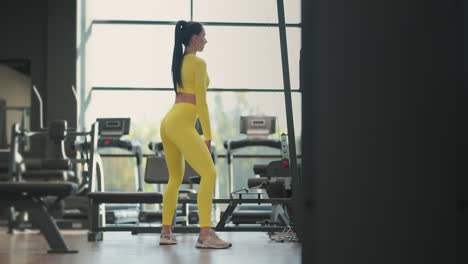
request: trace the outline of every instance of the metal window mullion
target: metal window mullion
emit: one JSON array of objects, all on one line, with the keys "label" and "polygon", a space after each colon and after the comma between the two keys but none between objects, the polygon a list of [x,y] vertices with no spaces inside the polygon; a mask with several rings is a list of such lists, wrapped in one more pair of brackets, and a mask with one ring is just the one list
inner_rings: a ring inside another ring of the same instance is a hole
[{"label": "metal window mullion", "polygon": [[190,21],[193,21],[193,0],[190,0]]},{"label": "metal window mullion", "polygon": [[[161,87],[152,88],[132,87],[93,87],[92,90],[95,91],[173,91],[173,88]],[[281,89],[265,89],[243,88],[209,88],[208,91],[211,92],[282,92],[285,90]],[[299,89],[292,89],[291,92],[299,92],[300,94],[301,90]]]},{"label": "metal window mullion", "polygon": [[288,135],[289,153],[289,160],[291,176],[294,179],[298,179],[297,164],[294,124],[293,116],[292,101],[289,70],[288,56],[287,43],[285,23],[284,6],[283,0],[277,0],[278,19],[279,23],[280,45],[281,49],[283,77],[285,98],[286,114]]},{"label": "metal window mullion", "polygon": [[[137,25],[175,25],[177,21],[160,21],[138,20],[93,20],[92,24],[108,24]],[[252,27],[277,27],[281,24],[277,23],[260,23],[238,22],[199,22],[203,24],[203,25],[208,26],[229,26]],[[302,27],[302,23],[289,23],[284,25],[287,27]]]}]

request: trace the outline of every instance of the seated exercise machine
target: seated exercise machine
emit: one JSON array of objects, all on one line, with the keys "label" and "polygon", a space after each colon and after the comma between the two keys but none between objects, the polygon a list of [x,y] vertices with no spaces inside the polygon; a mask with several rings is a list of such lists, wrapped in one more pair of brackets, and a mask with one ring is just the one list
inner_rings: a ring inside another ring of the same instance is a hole
[{"label": "seated exercise machine", "polygon": [[[24,141],[22,138],[27,137],[35,138],[26,140],[37,143],[44,143],[39,147],[36,146],[30,149],[39,149],[33,157],[30,152],[23,152],[17,151],[15,155],[23,158],[21,164],[23,168],[20,177],[21,181],[34,182],[72,182],[77,184],[78,188],[74,194],[58,201],[56,199],[45,197],[43,200],[47,205],[49,213],[53,216],[60,229],[82,229],[87,227],[87,207],[87,200],[86,196],[88,175],[85,168],[78,170],[76,166],[81,162],[86,167],[86,160],[82,159],[68,158],[65,153],[64,142],[66,138],[75,137],[77,133],[72,130],[67,128],[67,122],[63,120],[56,120],[49,123],[48,128],[33,132],[29,132],[25,130],[18,135],[19,142]],[[12,211],[9,224],[10,233],[13,229],[34,228],[31,223],[25,221],[22,213],[17,214]],[[72,215],[68,211],[73,211]]]},{"label": "seated exercise machine", "polygon": [[[47,128],[43,128],[42,122],[42,99],[38,90],[33,85],[33,89],[39,104],[40,128],[38,131],[27,131],[25,121],[30,111],[30,107],[3,107],[3,111],[0,103],[0,123],[3,123],[2,118],[7,110],[21,111],[22,115],[19,127],[11,135],[17,137],[17,146],[15,152],[11,149],[4,149],[0,150],[0,174],[6,175],[9,167],[9,161],[13,161],[17,169],[15,173],[17,177],[24,181],[36,182],[37,181],[70,181],[78,184],[78,189],[73,195],[57,201],[53,198],[44,197],[43,201],[48,206],[48,211],[55,219],[57,225],[61,228],[86,228],[87,218],[82,216],[87,214],[87,199],[82,195],[85,193],[87,181],[86,169],[78,166],[79,163],[85,164],[87,162],[74,157],[70,158],[65,154],[65,140],[74,141],[76,134],[73,129],[69,129],[65,120],[55,120],[49,123]],[[15,229],[31,228],[31,222],[26,220],[26,215],[25,211],[16,213],[12,208],[9,213],[9,231],[10,233]],[[69,208],[78,211],[85,211],[77,218],[68,219],[67,209]],[[3,180],[11,180],[11,174]]]},{"label": "seated exercise machine", "polygon": [[[0,207],[12,207],[18,210],[22,210],[27,211],[30,220],[34,227],[38,228],[47,240],[50,248],[49,253],[76,253],[76,250],[70,250],[62,236],[55,221],[48,211],[48,205],[45,198],[56,200],[52,204],[57,204],[67,197],[74,195],[77,191],[79,186],[76,182],[65,181],[64,177],[68,175],[67,173],[49,172],[39,173],[37,178],[30,179],[34,176],[28,174],[29,182],[24,179],[24,166],[17,157],[21,156],[18,150],[20,142],[23,142],[23,138],[38,135],[55,135],[56,132],[62,136],[90,136],[92,142],[97,135],[94,127],[90,132],[81,132],[67,131],[66,122],[52,122],[49,126],[49,130],[33,131],[27,131],[20,128],[19,124],[14,124],[12,128],[10,150],[10,156],[8,170],[7,181],[0,182]],[[54,133],[50,133],[53,129]],[[97,167],[95,163],[93,167]]]}]

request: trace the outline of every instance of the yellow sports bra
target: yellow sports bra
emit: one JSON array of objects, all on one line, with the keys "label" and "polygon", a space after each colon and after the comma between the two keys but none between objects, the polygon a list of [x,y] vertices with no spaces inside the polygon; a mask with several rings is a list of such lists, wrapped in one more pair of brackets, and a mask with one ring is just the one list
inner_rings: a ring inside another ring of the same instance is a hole
[{"label": "yellow sports bra", "polygon": [[211,140],[211,129],[208,108],[206,100],[206,92],[210,81],[207,73],[206,64],[204,60],[192,54],[185,55],[182,63],[181,72],[181,78],[183,87],[177,86],[177,91],[184,93],[194,94],[196,98],[196,106],[205,139],[206,140]]}]

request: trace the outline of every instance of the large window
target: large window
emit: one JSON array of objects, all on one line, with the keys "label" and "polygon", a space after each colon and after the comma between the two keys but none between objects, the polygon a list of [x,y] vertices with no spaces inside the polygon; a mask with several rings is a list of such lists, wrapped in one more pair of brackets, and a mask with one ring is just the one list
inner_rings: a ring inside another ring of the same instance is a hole
[{"label": "large window", "polygon": [[91,11],[93,19],[98,20],[149,20],[172,21],[180,19],[188,20],[190,17],[190,0],[89,0],[87,1],[91,6]]},{"label": "large window", "polygon": [[[194,20],[217,22],[234,22],[273,23],[278,23],[278,15],[276,5],[277,5],[276,0],[257,0],[253,1],[249,0],[238,0],[234,1],[224,0],[193,0],[194,4],[193,8],[194,12]],[[300,23],[300,0],[284,0],[285,10],[285,19],[286,23]]]},{"label": "large window", "polygon": [[[98,24],[93,27],[92,68],[92,74],[93,86],[142,87],[172,87],[170,66],[172,62],[173,40],[173,26],[163,25],[140,25]],[[210,86],[214,88],[244,88],[267,89],[282,89],[283,87],[280,47],[278,29],[273,27],[205,26],[206,35],[208,42],[204,52],[197,55],[205,59],[208,65],[207,69],[211,80]],[[288,42],[288,52],[292,89],[299,89],[299,83],[300,28],[291,28],[287,30]]]},{"label": "large window", "polygon": [[[174,24],[179,19],[204,22],[208,43],[204,52],[196,54],[207,62],[209,75],[211,80],[208,101],[213,131],[213,139],[220,157],[217,161],[220,197],[228,197],[227,182],[226,151],[223,146],[224,140],[243,137],[239,132],[239,120],[241,115],[271,115],[277,117],[277,133],[271,138],[279,138],[281,133],[287,133],[285,101],[283,90],[283,82],[276,0],[240,1],[210,0],[179,0],[173,1],[139,0],[135,1],[121,0],[88,0],[92,21],[88,44],[90,52],[87,56],[87,82],[92,88],[87,100],[81,106],[86,109],[86,126],[99,117],[130,117],[132,121],[129,138],[140,141],[145,153],[149,154],[148,141],[160,141],[159,130],[160,122],[172,105],[174,100],[170,70],[174,37]],[[300,141],[301,123],[301,96],[299,92],[299,64],[301,36],[300,0],[286,0],[285,7],[289,63],[293,100],[294,126],[298,145]],[[234,188],[246,187],[248,177],[253,177],[252,164],[257,163],[267,163],[270,159],[236,159],[234,163]],[[130,191],[134,189],[133,178],[128,176],[134,163],[129,161],[105,167],[107,175],[117,175],[122,171],[127,171],[126,176],[119,181],[111,181],[108,189]],[[279,150],[264,148],[245,150],[238,153],[279,154]],[[105,161],[110,164],[119,161]]]}]

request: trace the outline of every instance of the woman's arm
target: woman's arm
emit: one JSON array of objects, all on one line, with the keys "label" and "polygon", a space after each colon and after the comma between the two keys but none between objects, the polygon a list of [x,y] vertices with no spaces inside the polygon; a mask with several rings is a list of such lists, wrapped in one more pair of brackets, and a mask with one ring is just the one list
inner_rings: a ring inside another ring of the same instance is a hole
[{"label": "woman's arm", "polygon": [[200,121],[204,136],[206,141],[211,141],[211,130],[210,121],[207,102],[206,101],[206,93],[207,89],[206,85],[207,79],[207,75],[206,64],[203,60],[199,60],[196,64],[195,71],[195,87],[194,87],[196,99],[196,105]]}]

